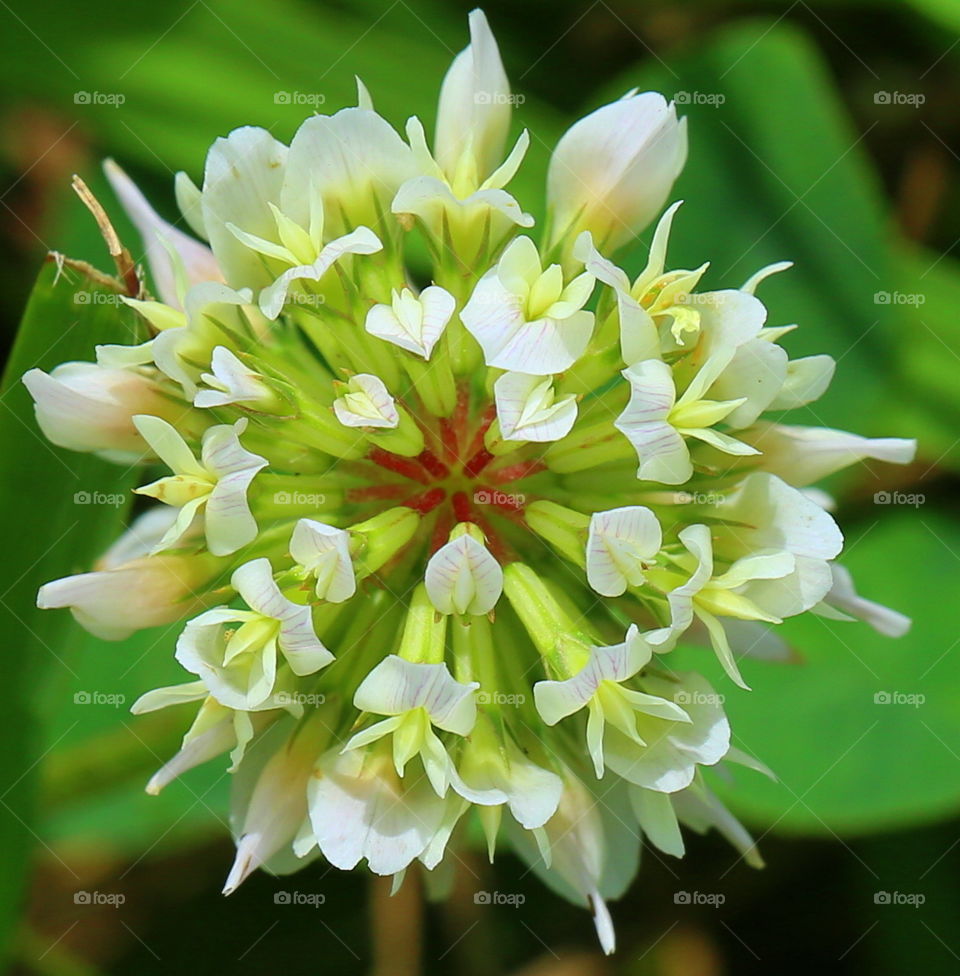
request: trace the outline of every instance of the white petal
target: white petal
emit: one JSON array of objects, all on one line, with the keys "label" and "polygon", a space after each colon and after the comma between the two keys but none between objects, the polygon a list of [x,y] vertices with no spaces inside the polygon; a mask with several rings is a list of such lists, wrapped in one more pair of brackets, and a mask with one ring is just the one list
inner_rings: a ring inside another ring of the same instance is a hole
[{"label": "white petal", "polygon": [[383,765],[365,766],[366,756],[361,750],[340,754],[335,750],[321,759],[307,787],[310,817],[319,848],[330,863],[344,870],[352,869],[365,857],[372,872],[381,875],[391,875],[401,871],[423,852],[442,823],[446,805],[423,778],[410,784],[390,780],[382,774]]},{"label": "white petal", "polygon": [[457,55],[446,74],[441,88],[435,136],[435,153],[437,161],[448,174],[452,176],[463,153],[470,151],[476,160],[478,173],[482,179],[492,171],[502,156],[511,114],[510,88],[501,60],[496,42],[482,11],[476,8],[469,15],[471,44]]},{"label": "white petal", "polygon": [[[504,439],[535,442],[546,442],[558,440],[570,432],[575,422],[578,410],[575,396],[570,395],[553,402],[553,388],[550,379],[523,373],[507,372],[494,383],[497,416]],[[547,398],[551,401],[548,406],[542,406],[544,398],[541,394],[544,386],[550,392]]]},{"label": "white petal", "polygon": [[397,428],[400,418],[393,398],[380,378],[372,374],[355,374],[348,383],[348,392],[334,401],[333,409],[338,421],[345,426],[356,427]]},{"label": "white petal", "polygon": [[[900,637],[907,633],[912,623],[910,618],[894,610],[860,596],[856,591],[851,573],[845,567],[831,562],[832,585],[823,602],[829,606],[866,622],[880,634],[891,637]],[[820,612],[821,608],[814,607],[814,612]]]},{"label": "white petal", "polygon": [[293,672],[300,676],[311,674],[333,661],[333,656],[316,636],[312,622],[311,607],[297,604],[284,597],[274,579],[269,558],[259,558],[243,564],[232,574],[231,583],[251,609],[265,616],[279,621],[281,625],[279,645]]},{"label": "white petal", "polygon": [[[365,321],[365,329],[369,333],[429,360],[433,350],[443,333],[456,307],[456,301],[450,293],[438,286],[428,286],[416,299],[404,288],[404,294],[395,298],[393,305],[377,304],[370,309]],[[420,307],[413,309],[411,302]]]},{"label": "white petal", "polygon": [[764,469],[797,486],[805,486],[862,460],[871,459],[896,464],[906,464],[913,460],[916,449],[915,440],[895,438],[866,438],[842,431],[825,428],[786,426],[769,423],[760,423],[740,434],[741,438],[756,446],[764,455],[762,463]]},{"label": "white petal", "polygon": [[386,120],[370,109],[357,107],[344,109],[331,116],[317,115],[310,117],[300,126],[291,143],[281,195],[281,210],[302,226],[307,226],[310,218],[311,198],[317,187],[323,193],[324,209],[332,218],[342,207],[351,218],[350,225],[373,221],[379,212],[386,213],[400,185],[415,175],[414,162],[409,148]]},{"label": "white petal", "polygon": [[367,227],[361,225],[349,233],[332,241],[325,246],[313,264],[293,267],[283,273],[260,293],[259,302],[260,309],[269,320],[277,319],[287,300],[291,284],[300,280],[319,281],[338,260],[348,254],[371,254],[382,250],[382,244],[377,236]]},{"label": "white petal", "polygon": [[732,524],[714,526],[715,548],[730,559],[760,551],[783,550],[797,555],[827,560],[836,557],[842,548],[843,537],[833,518],[815,502],[807,498],[798,490],[771,474],[764,472],[751,472],[739,487],[716,506],[716,516]]},{"label": "white petal", "polygon": [[788,362],[786,377],[782,388],[770,405],[770,409],[778,410],[793,409],[817,400],[825,393],[834,375],[836,364],[832,357],[825,355],[815,355]]},{"label": "white petal", "polygon": [[631,625],[624,641],[616,645],[591,647],[589,660],[580,671],[569,679],[558,681],[549,680],[537,682],[534,687],[535,704],[541,717],[549,725],[554,725],[564,718],[577,712],[591,700],[602,682],[606,680],[620,682],[632,677],[649,662],[651,655],[650,647],[635,625]]},{"label": "white petal", "polygon": [[443,545],[429,560],[425,573],[425,583],[429,598],[438,611],[447,614],[486,614],[493,609],[503,590],[503,572],[498,562],[482,544],[467,533]]},{"label": "white petal", "polygon": [[246,125],[233,131],[227,137],[216,140],[207,155],[201,201],[203,222],[212,249],[228,283],[235,287],[257,287],[269,282],[270,276],[263,264],[261,256],[242,244],[225,225],[232,223],[248,233],[269,239],[275,234],[276,222],[268,204],[278,202],[288,149],[264,129]]},{"label": "white petal", "polygon": [[316,592],[318,598],[333,603],[340,603],[352,597],[356,591],[356,579],[349,547],[350,536],[347,531],[309,519],[301,519],[296,524],[290,541],[290,553],[297,562],[315,574],[317,579]]},{"label": "white petal", "polygon": [[560,139],[552,155],[548,172],[548,205],[552,212],[556,234],[563,234],[579,219],[577,226],[590,230],[607,246],[616,248],[642,229],[661,208],[686,158],[686,129],[683,121],[678,123],[674,106],[657,93],[648,92],[630,96],[602,107],[574,124]]},{"label": "white petal", "polygon": [[412,709],[422,707],[427,711],[433,724],[442,729],[462,735],[468,735],[476,719],[474,692],[479,685],[475,683],[466,684],[455,681],[445,664],[426,664],[407,661],[395,655],[388,655],[362,681],[354,697],[354,706],[361,710],[388,716],[401,715]]},{"label": "white petal", "polygon": [[596,513],[591,516],[586,551],[586,569],[588,582],[595,591],[605,596],[620,596],[629,585],[639,585],[643,579],[643,561],[652,559],[659,550],[662,540],[661,528],[655,515],[647,508],[640,506],[629,506]]},{"label": "white petal", "polygon": [[662,851],[677,857],[682,857],[685,849],[678,822],[669,794],[659,792],[638,787],[633,787],[630,792],[631,802],[642,830],[651,843]]},{"label": "white petal", "polygon": [[461,320],[483,349],[487,365],[508,370],[542,376],[564,371],[574,364],[584,353],[592,335],[595,320],[591,312],[581,311],[563,319],[544,318],[530,322],[526,321],[522,309],[522,300],[503,285],[494,270],[481,278],[461,313]]},{"label": "white petal", "polygon": [[132,370],[107,368],[94,363],[70,362],[56,367],[49,375],[38,369],[31,369],[24,374],[23,381],[34,401],[37,422],[46,437],[56,445],[79,451],[95,451],[132,462],[141,457],[146,446],[132,420],[134,414],[162,410],[166,405],[149,379]]}]

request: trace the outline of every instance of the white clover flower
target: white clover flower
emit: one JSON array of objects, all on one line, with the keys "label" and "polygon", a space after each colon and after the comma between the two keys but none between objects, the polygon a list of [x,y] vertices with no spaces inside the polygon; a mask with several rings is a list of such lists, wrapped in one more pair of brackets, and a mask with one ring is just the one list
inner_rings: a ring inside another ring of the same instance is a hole
[{"label": "white clover flower", "polygon": [[495,401],[500,430],[504,440],[543,442],[558,440],[566,436],[574,425],[577,415],[576,397],[572,394],[557,399],[552,379],[523,373],[507,372],[494,383]]},{"label": "white clover flower", "polygon": [[373,306],[367,316],[365,326],[367,332],[429,360],[456,307],[456,300],[449,292],[436,286],[428,286],[417,297],[405,286],[401,291],[393,290],[392,305],[378,304]]},{"label": "white clover flower", "polygon": [[297,522],[290,539],[290,554],[297,563],[316,579],[315,592],[318,599],[334,603],[340,603],[351,598],[356,591],[356,579],[350,551],[350,534],[344,530],[310,519],[302,519]]},{"label": "white clover flower", "polygon": [[640,506],[629,506],[595,513],[591,515],[586,550],[586,573],[589,584],[596,592],[609,597],[619,596],[630,586],[643,585],[646,565],[653,562],[661,547],[662,533],[660,523],[650,509]]},{"label": "white clover flower", "polygon": [[285,597],[273,579],[269,559],[259,558],[243,565],[234,572],[230,583],[251,609],[235,609],[225,606],[214,608],[189,621],[177,643],[176,659],[190,672],[198,675],[216,700],[230,708],[251,710],[262,707],[277,707],[277,702],[272,700],[281,656],[295,676],[311,675],[335,659],[315,634],[309,606],[295,603]]},{"label": "white clover flower", "polygon": [[584,353],[593,331],[594,313],[582,309],[593,291],[595,280],[587,271],[567,282],[560,265],[554,264],[543,270],[538,250],[529,237],[518,237],[505,250],[496,267],[481,278],[461,313],[462,322],[481,346],[488,366],[540,376],[567,370]]},{"label": "white clover flower", "polygon": [[584,708],[588,709],[587,744],[598,777],[603,776],[604,764],[603,737],[606,722],[610,724],[641,748],[647,745],[638,730],[638,713],[675,722],[689,722],[690,718],[683,709],[672,702],[643,692],[622,687],[622,683],[636,675],[651,660],[652,650],[634,625],[630,627],[624,642],[611,646],[590,648],[590,656],[583,668],[571,677],[561,681],[542,681],[533,686],[537,708],[548,727]]},{"label": "white clover flower", "polygon": [[37,422],[44,435],[54,444],[74,450],[95,452],[110,460],[133,461],[142,455],[147,446],[134,422],[136,414],[151,413],[167,416],[171,412],[156,379],[134,370],[112,369],[94,363],[74,362],[60,365],[48,374],[39,369],[28,370],[23,381],[34,401]]},{"label": "white clover flower", "polygon": [[136,489],[137,493],[149,496],[180,509],[177,519],[153,550],[161,551],[175,546],[190,528],[196,517],[202,513],[208,549],[216,556],[230,555],[256,537],[257,525],[247,500],[247,493],[253,479],[269,462],[264,458],[245,450],[238,439],[246,428],[246,420],[240,419],[232,426],[220,425],[209,428],[203,435],[200,460],[196,459],[186,443],[173,426],[158,417],[139,415],[133,419],[136,427],[157,456],[172,470],[173,474]]},{"label": "white clover flower", "polygon": [[357,374],[348,380],[346,392],[333,401],[333,409],[339,423],[349,427],[397,428],[400,418],[393,398],[380,378],[370,374]]},{"label": "white clover flower", "polygon": [[426,567],[424,578],[427,592],[431,602],[438,612],[445,614],[486,614],[492,611],[503,590],[503,573],[500,565],[487,549],[477,531],[463,525],[462,534],[456,534],[431,557]]},{"label": "white clover flower", "polygon": [[147,692],[133,706],[137,714],[177,704],[195,713],[181,747],[149,780],[152,793],[203,761],[224,761],[236,778],[233,823],[238,852],[224,889],[231,892],[256,868],[283,872],[320,855],[332,866],[396,876],[416,861],[431,871],[456,862],[477,834],[457,826],[479,822],[491,859],[508,844],[556,891],[591,910],[605,952],[616,946],[608,900],[621,896],[637,873],[641,837],[671,856],[685,853],[682,829],[719,831],[756,867],[762,863],[753,840],[710,791],[711,768],[727,761],[765,770],[733,747],[722,698],[697,672],[671,669],[680,642],[709,644],[732,684],[747,688],[748,656],[781,662],[791,653],[776,626],[806,611],[838,620],[860,618],[891,637],[904,633],[910,621],[860,595],[838,559],[844,540],[815,481],[857,461],[909,463],[915,443],[787,424],[780,413],[816,401],[834,377],[830,356],[789,358],[756,290],[787,262],[764,267],[740,286],[698,291],[707,266],[670,268],[666,251],[677,202],[661,215],[644,269],[618,267],[612,252],[658,216],[686,155],[686,124],[660,94],[634,92],[571,126],[551,157],[543,229],[505,188],[523,163],[528,133],[507,149],[515,98],[484,14],[469,15],[470,41],[443,79],[432,146],[415,116],[400,137],[359,84],[357,106],[306,118],[287,147],[264,129],[243,126],[212,144],[199,185],[178,173],[175,197],[196,240],[164,222],[114,163],[106,172],[142,237],[154,288],[124,299],[143,324],[143,342],[96,347],[96,359],[25,374],[40,428],[53,443],[125,465],[163,463],[170,471],[137,491],[162,503],[138,518],[89,572],[46,583],[37,594],[40,608],[66,608],[94,635],[119,640],[139,629],[183,622],[174,656],[192,680]]}]

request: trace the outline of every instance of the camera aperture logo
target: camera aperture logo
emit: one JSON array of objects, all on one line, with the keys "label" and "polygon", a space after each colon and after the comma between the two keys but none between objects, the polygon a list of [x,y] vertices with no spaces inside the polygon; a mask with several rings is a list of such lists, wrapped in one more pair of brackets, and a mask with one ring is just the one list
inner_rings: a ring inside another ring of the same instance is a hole
[{"label": "camera aperture logo", "polygon": [[526,703],[526,695],[519,693],[505,693],[497,691],[492,692],[479,691],[476,695],[476,699],[477,703],[487,705],[491,704],[497,705],[518,707]]},{"label": "camera aperture logo", "polygon": [[326,95],[320,92],[280,91],[276,91],[273,96],[274,104],[279,105],[310,106],[319,106],[325,104],[326,100]]},{"label": "camera aperture logo", "polygon": [[78,105],[107,106],[118,108],[124,104],[126,100],[126,95],[122,93],[93,91],[76,91],[73,96],[74,104]]},{"label": "camera aperture logo", "polygon": [[907,493],[899,491],[879,491],[874,494],[874,504],[881,505],[904,505],[918,508],[925,503],[925,495],[921,493]]}]

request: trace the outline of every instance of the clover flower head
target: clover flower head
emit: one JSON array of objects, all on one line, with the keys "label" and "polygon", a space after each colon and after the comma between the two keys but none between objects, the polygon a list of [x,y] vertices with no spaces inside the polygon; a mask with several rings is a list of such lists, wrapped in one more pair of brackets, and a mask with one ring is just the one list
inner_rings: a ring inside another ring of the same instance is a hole
[{"label": "clover flower head", "polygon": [[619,268],[615,249],[640,234],[666,203],[687,154],[685,119],[658,93],[632,93],[573,124],[555,148],[546,185],[547,223],[540,229],[507,189],[530,140],[525,132],[508,151],[513,101],[497,45],[482,12],[471,13],[469,42],[443,80],[433,144],[415,116],[400,133],[377,112],[364,88],[358,106],[306,119],[287,146],[263,129],[245,126],[212,143],[200,183],[178,175],[177,198],[193,236],[164,222],[112,161],[107,175],[141,234],[156,293],[129,296],[145,341],[90,350],[95,360],[26,373],[40,428],[53,443],[149,469],[137,494],[155,503],[89,572],[45,584],[38,605],[70,609],[83,626],[108,639],[183,620],[174,655],[191,680],[144,695],[135,712],[192,702],[197,714],[180,750],[149,783],[154,793],[191,766],[228,754],[237,779],[236,861],[225,884],[229,893],[252,871],[312,858],[398,877],[415,861],[431,871],[468,840],[467,821],[478,820],[491,854],[512,847],[560,892],[591,909],[605,950],[616,944],[608,901],[621,894],[636,868],[641,837],[675,857],[684,854],[682,827],[719,830],[755,865],[760,863],[753,841],[709,789],[712,770],[723,762],[759,765],[734,747],[721,698],[698,672],[671,667],[677,644],[705,644],[742,688],[757,634],[798,613],[862,618],[887,635],[902,634],[909,621],[859,595],[838,558],[844,540],[832,516],[802,489],[861,458],[907,463],[914,443],[781,423],[780,414],[820,397],[835,371],[826,355],[790,360],[756,290],[786,263],[762,269],[741,287],[701,288],[708,267],[671,269],[666,258],[676,203],[658,221],[645,269]]}]

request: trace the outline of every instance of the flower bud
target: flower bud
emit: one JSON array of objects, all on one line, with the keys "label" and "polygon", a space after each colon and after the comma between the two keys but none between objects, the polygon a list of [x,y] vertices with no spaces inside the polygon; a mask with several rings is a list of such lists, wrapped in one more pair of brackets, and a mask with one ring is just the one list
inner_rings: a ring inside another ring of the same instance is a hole
[{"label": "flower bud", "polygon": [[675,107],[656,92],[629,95],[597,110],[575,123],[561,138],[552,156],[548,172],[548,206],[551,217],[551,245],[566,239],[571,245],[581,231],[589,230],[601,248],[616,249],[642,230],[662,207],[687,157],[686,121],[677,119]]},{"label": "flower bud", "polygon": [[37,605],[40,609],[69,608],[75,619],[93,635],[108,640],[121,640],[138,630],[174,622],[202,606],[204,601],[196,593],[212,577],[221,561],[202,556],[160,555],[138,558],[109,569],[65,577],[43,585],[38,592]]},{"label": "flower bud", "polygon": [[99,453],[111,460],[128,461],[139,459],[148,448],[131,420],[137,414],[164,414],[169,412],[170,401],[161,396],[151,378],[132,370],[106,368],[85,361],[61,364],[48,374],[39,369],[31,369],[23,376],[23,381],[34,401],[37,421],[45,436],[56,445],[73,450]]}]

